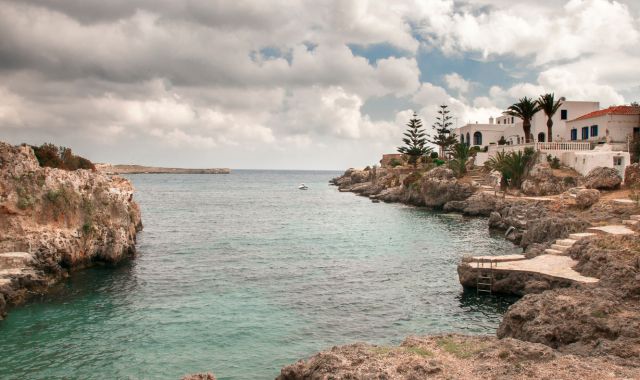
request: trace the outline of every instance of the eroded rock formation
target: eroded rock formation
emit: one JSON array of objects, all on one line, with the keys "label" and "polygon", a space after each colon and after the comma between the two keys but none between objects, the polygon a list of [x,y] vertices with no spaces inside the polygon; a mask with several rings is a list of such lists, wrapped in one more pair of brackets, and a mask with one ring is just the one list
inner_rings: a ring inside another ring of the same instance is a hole
[{"label": "eroded rock formation", "polygon": [[[47,285],[65,275],[70,270],[98,262],[117,263],[135,252],[136,233],[142,228],[139,206],[133,201],[133,187],[125,178],[113,177],[88,170],[69,171],[40,167],[32,149],[26,146],[15,147],[0,141],[0,308],[5,303],[13,304],[21,302],[29,291],[42,291]],[[11,257],[21,257],[11,252],[22,253],[23,259],[20,264],[6,258]],[[0,309],[0,316],[5,313]]]}]

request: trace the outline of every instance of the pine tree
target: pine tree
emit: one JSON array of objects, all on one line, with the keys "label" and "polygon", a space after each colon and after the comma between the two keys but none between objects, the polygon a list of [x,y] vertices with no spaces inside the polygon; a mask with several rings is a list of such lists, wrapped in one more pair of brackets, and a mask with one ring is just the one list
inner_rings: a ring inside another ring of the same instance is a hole
[{"label": "pine tree", "polygon": [[439,147],[439,153],[440,157],[445,158],[446,154],[450,151],[451,147],[457,143],[457,138],[451,128],[453,124],[451,121],[453,117],[449,115],[450,111],[448,110],[448,106],[443,104],[439,106],[438,114],[439,114],[432,128],[436,131],[436,135],[428,141]]},{"label": "pine tree", "polygon": [[405,138],[402,139],[405,145],[396,149],[398,152],[407,155],[410,163],[417,167],[417,163],[420,157],[427,155],[432,151],[431,147],[426,146],[427,140],[427,134],[424,132],[421,120],[418,118],[415,112],[407,125],[408,129],[404,134]]}]

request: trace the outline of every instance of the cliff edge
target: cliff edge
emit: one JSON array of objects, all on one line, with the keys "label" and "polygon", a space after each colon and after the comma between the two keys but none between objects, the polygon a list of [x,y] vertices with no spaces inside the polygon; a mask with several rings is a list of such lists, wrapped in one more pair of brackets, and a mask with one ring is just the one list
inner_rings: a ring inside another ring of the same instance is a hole
[{"label": "cliff edge", "polygon": [[98,263],[116,263],[135,254],[136,233],[142,229],[140,209],[133,199],[134,189],[130,182],[123,178],[89,170],[69,171],[40,166],[30,146],[13,146],[0,141],[0,319],[5,316],[5,306],[23,302],[28,294],[43,292],[52,283],[66,276],[68,271]]}]

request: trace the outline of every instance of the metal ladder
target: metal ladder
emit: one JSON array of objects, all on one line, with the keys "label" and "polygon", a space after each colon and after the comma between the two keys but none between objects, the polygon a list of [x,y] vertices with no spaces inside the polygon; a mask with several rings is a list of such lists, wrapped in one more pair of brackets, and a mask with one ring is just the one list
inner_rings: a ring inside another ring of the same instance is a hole
[{"label": "metal ladder", "polygon": [[[497,262],[491,259],[479,259],[476,261],[477,277],[477,294],[484,293],[492,294],[492,286],[494,279],[494,274],[493,269],[494,263],[497,267]],[[484,264],[488,263],[488,267]]]}]

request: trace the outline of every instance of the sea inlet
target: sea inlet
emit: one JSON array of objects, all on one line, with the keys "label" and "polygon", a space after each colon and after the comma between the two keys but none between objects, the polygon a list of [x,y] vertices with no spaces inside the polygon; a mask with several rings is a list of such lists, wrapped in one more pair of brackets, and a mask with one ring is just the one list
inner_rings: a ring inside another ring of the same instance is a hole
[{"label": "sea inlet", "polygon": [[[449,332],[493,335],[503,313],[515,299],[490,296],[478,297],[475,292],[464,292],[457,280],[456,265],[464,254],[487,255],[513,253],[518,249],[498,235],[490,234],[485,219],[454,216],[396,204],[373,204],[369,199],[339,192],[326,181],[341,173],[321,171],[235,171],[228,175],[178,175],[150,174],[130,175],[143,216],[144,231],[139,234],[137,258],[117,267],[96,267],[75,273],[45,296],[11,310],[7,319],[0,322],[0,377],[4,379],[178,379],[182,374],[211,371],[220,379],[273,379],[285,365],[334,345],[363,341],[379,344],[399,343],[405,336]],[[297,189],[301,182],[310,187],[306,192]]]}]

